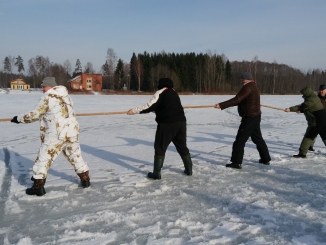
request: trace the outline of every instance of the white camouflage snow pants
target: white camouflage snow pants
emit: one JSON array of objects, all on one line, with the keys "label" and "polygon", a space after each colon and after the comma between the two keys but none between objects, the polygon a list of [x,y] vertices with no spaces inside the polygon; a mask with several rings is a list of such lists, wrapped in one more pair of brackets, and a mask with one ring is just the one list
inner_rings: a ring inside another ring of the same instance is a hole
[{"label": "white camouflage snow pants", "polygon": [[87,163],[82,159],[80,145],[77,138],[70,138],[70,140],[62,140],[55,138],[45,139],[40,148],[36,159],[33,168],[33,179],[44,179],[47,177],[47,173],[53,162],[61,152],[62,152],[65,157],[72,165],[74,169],[77,174],[85,172],[89,170]]}]

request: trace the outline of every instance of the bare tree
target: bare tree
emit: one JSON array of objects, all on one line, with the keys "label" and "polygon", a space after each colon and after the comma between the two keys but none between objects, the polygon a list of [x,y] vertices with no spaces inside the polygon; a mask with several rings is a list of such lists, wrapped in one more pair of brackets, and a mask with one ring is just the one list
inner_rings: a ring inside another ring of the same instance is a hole
[{"label": "bare tree", "polygon": [[130,67],[128,63],[124,63],[124,75],[125,73],[124,80],[128,91],[129,89],[130,91]]},{"label": "bare tree", "polygon": [[256,77],[257,79],[257,68],[258,56],[256,55],[253,59],[252,61],[253,63],[254,68],[253,69],[254,77],[254,81],[257,82]]},{"label": "bare tree", "polygon": [[31,58],[33,59],[28,60],[28,74],[32,77],[33,81],[33,88],[36,88],[37,87],[36,82],[38,77],[38,73],[34,60],[36,59]]},{"label": "bare tree", "polygon": [[35,60],[35,63],[36,67],[38,70],[39,75],[43,78],[47,76],[49,72],[50,62],[48,57],[38,56],[37,56]]},{"label": "bare tree", "polygon": [[108,69],[108,75],[110,79],[111,85],[111,89],[114,89],[114,81],[113,77],[116,65],[117,65],[117,61],[118,59],[116,54],[112,48],[108,48],[107,52],[106,61],[107,59]]},{"label": "bare tree", "polygon": [[93,67],[93,64],[91,62],[87,62],[84,68],[84,73],[91,73],[89,74],[94,73],[95,73],[95,71]]},{"label": "bare tree", "polygon": [[133,57],[131,61],[131,70],[135,77],[137,81],[138,85],[138,92],[140,92],[141,80],[144,71],[143,67],[139,54],[138,55],[138,56],[133,55]]},{"label": "bare tree", "polygon": [[16,58],[14,56],[10,56],[9,54],[8,58],[10,63],[11,69],[11,77],[12,75],[15,63]]},{"label": "bare tree", "polygon": [[273,67],[273,83],[272,90],[272,94],[275,94],[275,89],[277,76],[277,72],[276,65],[277,63],[275,59],[274,58]]},{"label": "bare tree", "polygon": [[56,63],[52,63],[49,68],[49,72],[48,75],[51,76],[55,77],[58,85],[67,85],[67,78],[66,69],[63,65]]},{"label": "bare tree", "polygon": [[64,66],[66,70],[67,76],[69,75],[69,77],[72,70],[72,66],[71,62],[67,59],[68,60],[64,61]]}]

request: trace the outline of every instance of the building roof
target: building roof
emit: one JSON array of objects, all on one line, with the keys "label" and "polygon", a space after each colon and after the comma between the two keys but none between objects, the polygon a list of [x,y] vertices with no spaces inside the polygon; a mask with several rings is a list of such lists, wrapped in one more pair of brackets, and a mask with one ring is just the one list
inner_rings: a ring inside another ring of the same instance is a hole
[{"label": "building roof", "polygon": [[77,76],[69,80],[68,83],[71,82],[75,81],[73,80],[78,80],[76,79],[82,77],[80,76],[81,75]]},{"label": "building roof", "polygon": [[12,81],[11,80],[11,84],[16,85],[30,85],[23,80],[24,79],[19,78],[17,79],[16,79]]}]

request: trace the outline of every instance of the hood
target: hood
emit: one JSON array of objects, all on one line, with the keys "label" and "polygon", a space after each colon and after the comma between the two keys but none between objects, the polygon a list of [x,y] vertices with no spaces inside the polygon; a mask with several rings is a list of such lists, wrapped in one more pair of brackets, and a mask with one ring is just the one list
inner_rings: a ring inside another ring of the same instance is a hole
[{"label": "hood", "polygon": [[47,91],[48,94],[51,94],[59,96],[64,97],[68,95],[68,91],[66,87],[64,86],[56,86]]},{"label": "hood", "polygon": [[300,91],[304,97],[308,97],[312,95],[314,95],[314,91],[310,88],[308,87],[304,87],[306,88],[301,89],[301,91]]}]

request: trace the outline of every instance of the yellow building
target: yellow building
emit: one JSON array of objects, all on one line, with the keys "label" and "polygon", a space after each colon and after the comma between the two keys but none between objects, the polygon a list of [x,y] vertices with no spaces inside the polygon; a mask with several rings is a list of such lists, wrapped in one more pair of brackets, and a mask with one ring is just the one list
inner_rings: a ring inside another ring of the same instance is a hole
[{"label": "yellow building", "polygon": [[14,90],[28,90],[30,89],[30,85],[24,82],[25,81],[21,78],[18,78],[12,81],[11,82],[11,89]]}]

